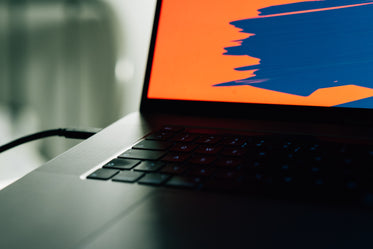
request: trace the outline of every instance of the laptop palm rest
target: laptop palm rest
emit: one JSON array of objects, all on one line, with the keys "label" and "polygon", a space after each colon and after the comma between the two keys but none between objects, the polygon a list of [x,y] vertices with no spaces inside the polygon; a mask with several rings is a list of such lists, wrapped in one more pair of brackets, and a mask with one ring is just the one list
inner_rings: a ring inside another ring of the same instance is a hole
[{"label": "laptop palm rest", "polygon": [[173,191],[159,191],[158,193],[140,204],[133,212],[123,218],[102,234],[87,244],[84,248],[91,249],[105,248],[105,245],[110,245],[112,249],[121,248],[132,248],[143,249],[147,248],[158,249],[176,248],[180,249],[201,248],[278,248],[279,244],[287,248],[362,248],[370,242],[371,231],[368,217],[373,215],[362,216],[359,210],[337,209],[333,206],[328,208],[301,204],[266,200],[256,200],[252,198],[247,198],[217,195],[212,194],[208,195]]}]

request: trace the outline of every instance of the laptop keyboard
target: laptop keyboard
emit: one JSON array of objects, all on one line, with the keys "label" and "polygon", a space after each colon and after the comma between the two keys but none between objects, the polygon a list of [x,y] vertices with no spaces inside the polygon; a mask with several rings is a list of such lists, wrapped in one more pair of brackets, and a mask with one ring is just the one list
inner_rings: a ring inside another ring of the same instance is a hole
[{"label": "laptop keyboard", "polygon": [[253,133],[241,134],[231,134],[220,131],[170,126],[166,126],[160,130],[147,136],[141,141],[125,152],[88,176],[89,179],[109,180],[119,182],[153,185],[166,187],[192,189],[200,191],[210,191],[254,194],[260,196],[272,196],[293,199],[354,202],[373,205],[373,146],[369,144],[339,142],[326,138],[298,135],[282,135]]}]

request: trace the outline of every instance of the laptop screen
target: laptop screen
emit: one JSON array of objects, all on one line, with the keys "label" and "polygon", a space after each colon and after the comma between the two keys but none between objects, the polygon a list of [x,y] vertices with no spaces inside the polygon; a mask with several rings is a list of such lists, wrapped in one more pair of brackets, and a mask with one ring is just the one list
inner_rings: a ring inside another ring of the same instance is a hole
[{"label": "laptop screen", "polygon": [[330,107],[373,108],[373,12],[373,1],[361,0],[309,0],[305,1],[289,0],[191,0],[185,1],[163,0],[162,2],[147,95],[148,99],[199,101],[265,104]]}]

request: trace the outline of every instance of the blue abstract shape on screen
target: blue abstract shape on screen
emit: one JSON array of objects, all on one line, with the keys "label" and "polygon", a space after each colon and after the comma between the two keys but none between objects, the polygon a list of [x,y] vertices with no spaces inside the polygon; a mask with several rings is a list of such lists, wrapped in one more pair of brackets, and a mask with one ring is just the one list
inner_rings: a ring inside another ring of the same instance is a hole
[{"label": "blue abstract shape on screen", "polygon": [[361,107],[373,109],[373,97],[368,97],[370,98],[365,98],[360,100],[354,101],[347,103],[335,106],[338,107],[346,107],[357,108],[361,108]]},{"label": "blue abstract shape on screen", "polygon": [[306,2],[269,7],[261,10],[262,17],[258,18],[233,21],[231,24],[240,29],[242,33],[255,34],[243,40],[239,46],[227,47],[225,55],[246,55],[260,59],[260,64],[247,66],[234,69],[238,71],[256,70],[255,76],[235,81],[220,83],[213,86],[227,86],[250,85],[261,88],[303,96],[308,96],[317,89],[345,85],[355,85],[373,88],[373,5],[367,5],[297,14],[287,14],[276,16],[262,16],[290,12],[371,2],[369,1],[326,0],[314,2]]}]

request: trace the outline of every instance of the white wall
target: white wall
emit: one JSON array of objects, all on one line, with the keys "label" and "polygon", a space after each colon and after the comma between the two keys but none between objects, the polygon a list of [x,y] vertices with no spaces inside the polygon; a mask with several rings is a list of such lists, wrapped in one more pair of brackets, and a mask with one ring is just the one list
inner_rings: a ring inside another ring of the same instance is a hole
[{"label": "white wall", "polygon": [[150,38],[154,15],[156,0],[138,0],[134,1],[112,0],[106,0],[112,7],[118,21],[117,45],[119,43],[118,57],[118,61],[116,69],[117,83],[122,86],[125,92],[130,92],[131,94],[125,96],[122,101],[122,113],[127,113],[138,109],[144,76]]},{"label": "white wall", "polygon": [[[30,0],[18,5],[8,5],[14,1],[0,1],[0,144],[23,135],[45,129],[61,127],[104,127],[128,113],[137,110],[140,99],[155,5],[155,0],[100,0],[60,1]],[[44,142],[26,146],[28,153],[24,152],[25,158],[24,162],[12,159],[11,152],[0,154],[0,171],[3,175],[9,172],[13,179],[40,165],[43,159],[40,154],[44,155],[46,160],[62,152],[75,143],[67,142],[63,139],[50,139]],[[25,164],[27,167],[20,167],[14,164]],[[17,168],[22,170],[16,174]]]}]

